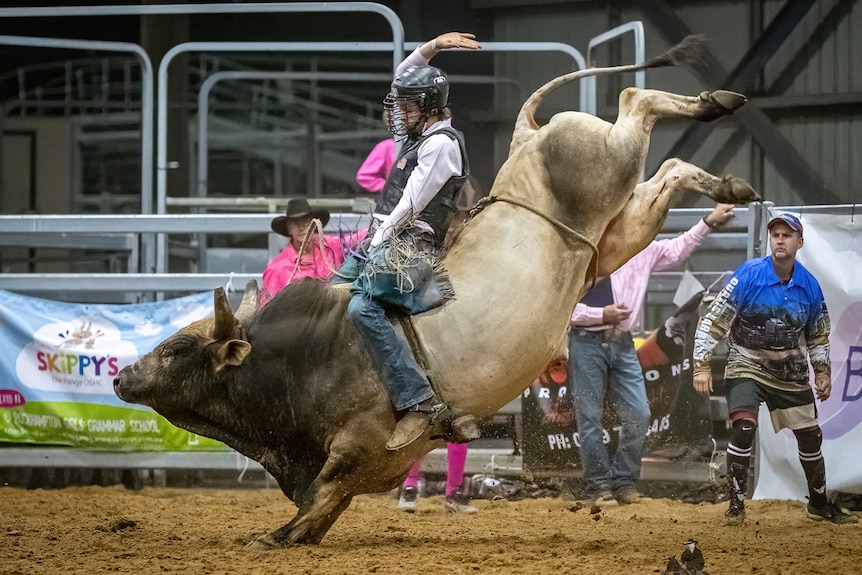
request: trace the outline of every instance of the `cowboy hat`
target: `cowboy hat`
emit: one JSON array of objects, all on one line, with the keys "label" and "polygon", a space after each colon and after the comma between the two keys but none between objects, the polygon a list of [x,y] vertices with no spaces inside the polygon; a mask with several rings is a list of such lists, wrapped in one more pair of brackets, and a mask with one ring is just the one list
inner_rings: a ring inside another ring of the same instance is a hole
[{"label": "cowboy hat", "polygon": [[284,236],[289,237],[287,225],[289,219],[302,218],[309,216],[319,219],[322,227],[326,226],[330,218],[329,211],[324,208],[312,209],[306,198],[290,199],[287,204],[285,215],[274,218],[271,222],[271,228],[274,232]]}]

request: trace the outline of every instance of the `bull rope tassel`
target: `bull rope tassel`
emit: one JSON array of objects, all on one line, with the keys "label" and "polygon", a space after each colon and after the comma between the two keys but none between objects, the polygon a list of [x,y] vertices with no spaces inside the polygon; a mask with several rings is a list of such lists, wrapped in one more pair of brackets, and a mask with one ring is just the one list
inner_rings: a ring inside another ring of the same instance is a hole
[{"label": "bull rope tassel", "polygon": [[410,276],[409,270],[418,267],[421,252],[416,245],[414,237],[408,234],[401,234],[393,233],[388,242],[383,255],[386,267],[397,276],[397,288],[400,293],[410,293],[417,287]]},{"label": "bull rope tassel", "polygon": [[324,260],[329,268],[334,271],[325,258],[325,246],[321,221],[317,218],[313,218],[311,223],[313,224],[307,229],[297,255],[293,270],[285,285],[290,284],[301,264],[301,259],[308,241],[314,231],[318,231],[319,248]]}]

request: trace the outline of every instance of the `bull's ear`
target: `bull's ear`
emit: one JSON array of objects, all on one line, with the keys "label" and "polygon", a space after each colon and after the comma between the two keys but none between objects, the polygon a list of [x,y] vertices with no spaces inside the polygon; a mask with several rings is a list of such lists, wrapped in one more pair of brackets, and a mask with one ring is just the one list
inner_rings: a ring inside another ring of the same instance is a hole
[{"label": "bull's ear", "polygon": [[224,289],[220,287],[214,291],[214,309],[215,319],[213,331],[213,337],[217,340],[224,340],[230,338],[233,334],[235,324],[235,320],[226,295]]},{"label": "bull's ear", "polygon": [[252,347],[248,342],[237,339],[229,339],[229,340],[219,343],[216,352],[216,356],[214,360],[216,372],[220,372],[229,366],[240,366],[251,351]]}]

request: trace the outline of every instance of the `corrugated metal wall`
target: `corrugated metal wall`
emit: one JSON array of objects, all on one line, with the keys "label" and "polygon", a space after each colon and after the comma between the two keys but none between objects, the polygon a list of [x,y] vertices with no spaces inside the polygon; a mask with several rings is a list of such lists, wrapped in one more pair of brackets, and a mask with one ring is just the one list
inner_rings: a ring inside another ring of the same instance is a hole
[{"label": "corrugated metal wall", "polygon": [[[748,95],[808,163],[842,203],[862,202],[862,172],[858,158],[862,147],[862,67],[853,63],[862,61],[862,7],[857,0],[819,0],[812,7],[765,66],[764,71]],[[662,26],[635,4],[621,9],[597,3],[573,2],[551,5],[513,6],[509,1],[505,7],[493,7],[494,41],[555,41],[568,43],[586,55],[589,39],[615,26],[633,20],[642,20],[645,28],[647,57],[657,54],[671,45],[661,34]],[[783,0],[715,2],[675,2],[672,9],[692,32],[706,35],[710,50],[726,71],[732,71],[779,11],[788,3]],[[781,205],[827,203],[793,189],[737,120],[729,118],[719,125],[691,158],[694,163],[718,173],[730,173],[747,178],[769,200]],[[499,54],[495,60],[495,74],[515,80],[527,95],[553,77],[571,70],[571,59],[557,53],[528,54]],[[685,69],[648,70],[647,87],[694,95],[707,88],[695,74]],[[511,122],[524,98],[513,91],[499,92],[494,106],[500,118],[495,145],[495,160],[498,165],[505,159],[511,134]],[[667,120],[656,126],[646,170],[652,173],[690,122]],[[633,84],[633,76],[598,80],[598,113],[612,122],[619,88]],[[633,42],[627,36],[614,47],[601,47],[596,51],[594,66],[633,61]],[[577,108],[578,88],[572,85],[549,98],[540,111],[542,119],[564,109]],[[704,201],[690,199],[686,205],[705,205]]]},{"label": "corrugated metal wall", "polygon": [[[821,0],[816,2],[806,18],[767,65],[763,80],[769,97],[777,99],[774,121],[833,191],[846,203],[862,202],[862,170],[859,163],[862,150],[862,69],[858,63],[862,60],[862,6],[859,2],[844,0]],[[763,171],[764,187],[770,191],[770,199],[779,204],[791,205],[799,203],[798,197],[768,162]],[[779,10],[784,2],[772,1],[765,3],[764,14],[768,21]],[[814,106],[821,99],[825,104]]]}]

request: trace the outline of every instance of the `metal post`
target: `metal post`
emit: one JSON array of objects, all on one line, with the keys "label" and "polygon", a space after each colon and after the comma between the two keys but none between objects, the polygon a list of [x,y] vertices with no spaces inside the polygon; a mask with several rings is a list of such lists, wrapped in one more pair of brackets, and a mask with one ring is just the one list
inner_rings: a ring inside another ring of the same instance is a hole
[{"label": "metal post", "polygon": [[[141,123],[141,142],[142,150],[141,173],[141,214],[152,214],[153,132],[153,69],[151,61],[145,50],[138,44],[123,42],[94,41],[84,40],[0,35],[0,44],[29,47],[35,47],[133,53],[139,60],[142,66]],[[142,240],[143,252],[142,257],[143,269],[147,271],[152,270],[154,265],[153,237],[144,236]],[[0,18],[6,10],[0,8]],[[151,246],[147,250],[146,245]]]},{"label": "metal post", "polygon": [[[635,57],[634,64],[637,65],[645,62],[644,32],[643,23],[640,21],[632,21],[609,30],[591,39],[588,45],[587,56],[587,61],[588,65],[592,66],[592,52],[595,47],[610,40],[629,32],[632,32],[634,36],[635,48],[634,47]],[[586,111],[591,114],[596,115],[596,81],[595,77],[591,77],[588,82],[589,102]],[[635,87],[640,88],[645,88],[645,71],[641,70],[635,73]]]}]

